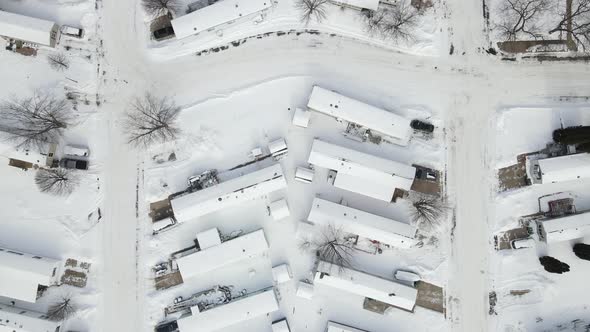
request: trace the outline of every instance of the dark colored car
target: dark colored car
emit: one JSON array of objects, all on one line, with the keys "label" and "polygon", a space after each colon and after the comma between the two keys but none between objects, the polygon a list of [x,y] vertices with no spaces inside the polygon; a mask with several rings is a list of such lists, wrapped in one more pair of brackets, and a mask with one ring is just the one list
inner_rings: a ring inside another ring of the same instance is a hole
[{"label": "dark colored car", "polygon": [[162,28],[154,31],[153,34],[155,40],[161,40],[175,35],[174,31],[171,25],[166,27]]},{"label": "dark colored car", "polygon": [[60,165],[65,168],[72,169],[88,170],[88,162],[84,160],[80,160],[74,159],[65,158],[60,161]]},{"label": "dark colored car", "polygon": [[434,126],[431,124],[418,120],[412,120],[410,124],[410,125],[413,129],[426,132],[431,133],[434,131]]},{"label": "dark colored car", "polygon": [[174,332],[178,331],[178,326],[176,321],[171,321],[173,322],[166,323],[156,326],[155,331],[156,332]]}]

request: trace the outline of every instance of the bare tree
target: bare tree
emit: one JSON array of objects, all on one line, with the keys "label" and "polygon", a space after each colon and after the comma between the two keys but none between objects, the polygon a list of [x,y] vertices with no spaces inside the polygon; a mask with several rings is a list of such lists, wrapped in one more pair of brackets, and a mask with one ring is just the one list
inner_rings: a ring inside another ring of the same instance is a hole
[{"label": "bare tree", "polygon": [[419,11],[415,8],[406,0],[401,0],[394,5],[382,7],[376,11],[366,11],[360,12],[365,23],[365,28],[368,33],[380,35],[383,39],[392,39],[397,41],[402,40],[409,40],[413,39],[415,35],[414,31],[417,27],[419,22]]},{"label": "bare tree", "polygon": [[300,12],[300,20],[307,25],[313,19],[319,23],[326,19],[327,15],[326,11],[326,7],[329,1],[327,0],[296,0],[295,6]]},{"label": "bare tree", "polygon": [[8,139],[15,141],[18,147],[28,147],[35,146],[40,147],[47,142],[51,143],[59,141],[63,135],[64,129],[68,127],[73,120],[74,115],[70,106],[66,100],[62,98],[57,98],[50,94],[36,92],[32,97],[24,98],[14,98],[0,102],[0,129],[8,134]]},{"label": "bare tree", "polygon": [[542,37],[540,22],[541,14],[545,11],[549,10],[551,5],[550,0],[503,0],[498,10],[501,17],[500,23],[496,24],[496,28],[505,40],[512,41],[517,40],[521,34],[527,36],[537,39]]},{"label": "bare tree", "polygon": [[70,62],[66,55],[63,53],[52,53],[47,56],[47,58],[49,63],[51,67],[57,71],[64,71],[69,68]]},{"label": "bare tree", "polygon": [[[567,8],[560,14],[562,18],[556,26],[556,27],[549,31],[549,33],[560,32],[566,33],[581,46],[585,52],[590,43],[590,0],[571,0],[571,8]],[[565,2],[569,4],[569,1]]]},{"label": "bare tree", "polygon": [[409,201],[411,205],[411,209],[410,214],[413,221],[419,225],[434,226],[440,223],[440,221],[445,215],[448,208],[441,198],[437,197],[437,196],[412,192],[409,197]]},{"label": "bare tree", "polygon": [[72,300],[70,296],[63,296],[62,298],[52,304],[49,308],[47,313],[47,317],[51,320],[56,321],[62,321],[70,317],[76,313],[77,309]]},{"label": "bare tree", "polygon": [[53,169],[40,169],[35,176],[35,181],[41,192],[57,195],[69,195],[74,191],[79,184],[79,177],[75,171],[69,169],[59,168],[55,168]]},{"label": "bare tree", "polygon": [[160,98],[148,93],[142,98],[136,98],[131,104],[124,121],[124,129],[127,134],[129,143],[137,147],[147,147],[155,143],[161,143],[175,139],[180,130],[173,124],[181,109],[172,101],[167,97]]},{"label": "bare tree", "polygon": [[319,259],[336,265],[342,267],[351,267],[352,259],[356,249],[351,239],[347,238],[342,230],[332,225],[322,228],[320,235],[312,238],[305,239],[298,244],[301,251],[309,251],[315,253]]},{"label": "bare tree", "polygon": [[172,15],[176,13],[180,10],[181,6],[179,0],[142,0],[142,5],[147,14],[155,18],[166,15]]}]

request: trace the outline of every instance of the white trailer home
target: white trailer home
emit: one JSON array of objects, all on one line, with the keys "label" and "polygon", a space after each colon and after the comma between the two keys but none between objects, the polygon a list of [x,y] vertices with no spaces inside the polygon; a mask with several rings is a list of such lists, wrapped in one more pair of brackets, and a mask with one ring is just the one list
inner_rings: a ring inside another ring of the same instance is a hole
[{"label": "white trailer home", "polygon": [[57,281],[56,276],[59,264],[58,260],[52,259],[15,250],[4,248],[0,248],[0,296],[33,303],[36,302],[38,291],[41,287],[48,287]]},{"label": "white trailer home", "polygon": [[314,281],[314,286],[325,286],[333,288],[360,296],[373,299],[409,312],[413,312],[416,303],[417,295],[417,291],[415,288],[408,286],[386,279],[321,261],[318,266]]},{"label": "white trailer home", "polygon": [[176,260],[181,276],[185,280],[211,272],[228,265],[235,264],[244,260],[259,256],[268,250],[268,244],[263,229],[253,232],[194,253],[180,258]]},{"label": "white trailer home", "polygon": [[179,222],[185,222],[220,210],[229,207],[241,204],[262,197],[286,187],[286,182],[280,164],[274,165],[216,185],[172,199],[171,204],[175,218]]},{"label": "white trailer home", "polygon": [[550,243],[573,240],[589,235],[590,235],[590,212],[575,214],[557,218],[537,221],[539,232],[539,237],[546,242]]},{"label": "white trailer home", "polygon": [[308,221],[317,225],[333,225],[346,232],[396,247],[405,248],[409,248],[415,244],[414,238],[418,229],[411,225],[390,219],[321,199],[316,197],[313,202],[311,210],[308,216]]},{"label": "white trailer home", "polygon": [[580,153],[557,157],[542,159],[531,160],[527,159],[527,175],[533,184],[543,184],[590,179],[590,153]]},{"label": "white trailer home", "polygon": [[351,8],[360,10],[365,9],[373,10],[374,11],[378,9],[379,4],[380,0],[330,0],[330,2],[334,3],[334,4]]},{"label": "white trailer home", "polygon": [[53,22],[27,16],[7,12],[0,10],[0,35],[6,38],[44,46],[55,47],[58,37],[58,25]]},{"label": "white trailer home", "polygon": [[279,309],[278,304],[273,287],[259,292],[233,301],[204,311],[199,311],[198,306],[191,307],[191,313],[180,318],[177,322],[179,331],[182,332],[207,332],[218,331],[227,327],[236,325],[242,322],[266,315]]},{"label": "white trailer home", "polygon": [[388,202],[393,201],[395,189],[409,191],[415,178],[416,168],[408,165],[364,153],[315,139],[307,162],[315,166],[332,170],[337,172],[333,185],[338,188],[350,191]]},{"label": "white trailer home", "polygon": [[60,322],[50,321],[45,314],[31,310],[0,304],[0,331],[5,332],[60,332]]},{"label": "white trailer home", "polygon": [[209,30],[224,24],[232,23],[240,19],[248,18],[269,8],[272,6],[272,0],[223,0],[172,20],[171,23],[177,39],[180,39]]},{"label": "white trailer home", "polygon": [[412,131],[410,124],[410,120],[393,113],[325,89],[318,86],[314,86],[307,105],[308,109],[316,111],[330,116],[342,120],[360,125],[378,133],[388,136],[395,143],[404,146],[408,144]]},{"label": "white trailer home", "polygon": [[345,325],[337,323],[330,321],[328,321],[327,326],[325,332],[367,332],[369,331],[362,330]]}]

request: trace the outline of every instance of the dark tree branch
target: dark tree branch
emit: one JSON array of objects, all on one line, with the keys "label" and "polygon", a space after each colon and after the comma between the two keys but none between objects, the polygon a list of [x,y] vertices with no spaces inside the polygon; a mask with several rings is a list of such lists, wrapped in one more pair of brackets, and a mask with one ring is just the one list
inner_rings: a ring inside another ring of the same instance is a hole
[{"label": "dark tree branch", "polygon": [[55,195],[69,195],[74,191],[79,184],[79,178],[74,170],[59,168],[53,169],[40,169],[35,176],[35,181],[41,192],[48,193]]},{"label": "dark tree branch", "polygon": [[142,5],[147,14],[155,18],[169,14],[172,15],[180,11],[181,5],[178,0],[142,0]]},{"label": "dark tree branch", "polygon": [[0,104],[0,124],[2,128],[8,135],[9,140],[15,141],[17,146],[27,148],[33,146],[41,147],[46,143],[53,143],[57,142],[62,138],[64,129],[68,127],[73,119],[72,109],[65,99],[57,99],[51,95],[41,93],[37,93],[32,97],[19,99],[15,98],[5,101]]},{"label": "dark tree branch", "polygon": [[173,125],[181,109],[167,98],[158,98],[148,93],[142,98],[138,98],[132,103],[130,108],[126,115],[124,122],[124,129],[128,137],[128,142],[137,147],[147,147],[156,143],[160,143],[176,139],[179,129]]},{"label": "dark tree branch", "polygon": [[326,6],[328,5],[328,0],[296,0],[295,6],[300,12],[300,21],[307,25],[313,19],[318,22],[321,22],[327,18],[326,10]]}]

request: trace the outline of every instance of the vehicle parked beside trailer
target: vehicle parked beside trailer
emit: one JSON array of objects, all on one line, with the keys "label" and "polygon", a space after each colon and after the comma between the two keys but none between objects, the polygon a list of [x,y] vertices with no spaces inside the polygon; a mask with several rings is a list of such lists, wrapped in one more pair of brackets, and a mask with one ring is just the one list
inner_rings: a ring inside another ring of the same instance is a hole
[{"label": "vehicle parked beside trailer", "polygon": [[421,280],[421,277],[417,274],[413,272],[405,270],[396,270],[394,274],[395,279],[405,282],[412,285],[413,286],[415,286],[415,283]]}]

